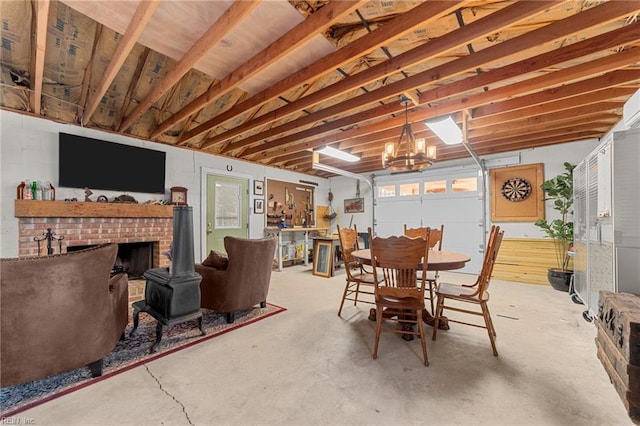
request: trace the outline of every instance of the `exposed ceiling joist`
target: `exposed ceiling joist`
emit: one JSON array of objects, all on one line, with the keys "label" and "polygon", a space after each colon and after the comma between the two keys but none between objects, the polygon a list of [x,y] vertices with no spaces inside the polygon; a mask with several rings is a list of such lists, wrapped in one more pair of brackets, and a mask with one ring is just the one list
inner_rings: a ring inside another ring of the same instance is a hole
[{"label": "exposed ceiling joist", "polygon": [[31,73],[33,83],[31,97],[31,103],[33,111],[36,115],[41,115],[41,105],[46,46],[49,7],[50,3],[48,0],[36,2],[35,19],[35,56]]},{"label": "exposed ceiling joist", "polygon": [[98,87],[90,96],[90,100],[82,116],[85,123],[88,122],[96,110],[100,102],[133,48],[153,14],[159,4],[159,0],[140,1],[134,16],[133,16],[125,33],[122,37],[110,62],[106,69]]}]

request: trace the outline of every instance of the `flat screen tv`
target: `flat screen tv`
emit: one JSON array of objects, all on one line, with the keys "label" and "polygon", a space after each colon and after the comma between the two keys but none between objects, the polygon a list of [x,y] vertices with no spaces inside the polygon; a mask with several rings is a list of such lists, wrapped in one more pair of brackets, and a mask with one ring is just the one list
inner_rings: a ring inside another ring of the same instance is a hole
[{"label": "flat screen tv", "polygon": [[104,141],[86,137],[63,133],[59,133],[59,177],[58,186],[63,187],[84,188],[132,192],[155,193],[165,193],[165,174],[166,156],[165,152]]}]

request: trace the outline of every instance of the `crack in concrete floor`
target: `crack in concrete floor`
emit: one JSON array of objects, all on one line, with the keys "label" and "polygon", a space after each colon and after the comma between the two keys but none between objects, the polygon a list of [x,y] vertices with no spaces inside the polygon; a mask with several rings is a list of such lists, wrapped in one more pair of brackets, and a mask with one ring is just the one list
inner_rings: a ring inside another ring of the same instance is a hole
[{"label": "crack in concrete floor", "polygon": [[184,405],[165,389],[164,388],[161,383],[159,379],[150,371],[147,365],[144,365],[145,368],[147,372],[154,380],[158,385],[161,391],[164,393],[176,402],[181,408],[186,418],[190,425],[194,425],[189,416]]}]

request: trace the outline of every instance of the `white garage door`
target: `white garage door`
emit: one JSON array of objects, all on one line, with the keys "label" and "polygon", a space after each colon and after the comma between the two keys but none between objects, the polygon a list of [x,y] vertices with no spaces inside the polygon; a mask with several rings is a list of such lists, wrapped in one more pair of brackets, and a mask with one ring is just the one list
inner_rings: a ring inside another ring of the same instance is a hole
[{"label": "white garage door", "polygon": [[375,217],[375,231],[378,236],[402,235],[404,223],[409,227],[427,226],[437,227],[444,223],[443,250],[466,253],[472,258],[465,268],[457,271],[477,274],[482,266],[482,250],[484,238],[482,224],[482,180],[476,168],[457,168],[445,170],[401,175],[380,176],[376,178],[374,191],[376,196]]}]

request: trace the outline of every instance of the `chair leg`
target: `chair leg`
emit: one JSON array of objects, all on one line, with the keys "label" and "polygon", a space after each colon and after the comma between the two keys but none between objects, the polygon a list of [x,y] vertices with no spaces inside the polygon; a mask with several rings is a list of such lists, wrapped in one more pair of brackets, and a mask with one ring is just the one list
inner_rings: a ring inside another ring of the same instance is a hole
[{"label": "chair leg", "polygon": [[338,312],[338,316],[341,316],[341,313],[348,290],[350,286],[350,281],[347,280],[345,286],[342,298]]},{"label": "chair leg", "polygon": [[496,331],[490,313],[488,306],[488,304],[484,306],[486,306],[487,314],[491,327],[492,333],[494,337],[497,337]]},{"label": "chair leg", "polygon": [[493,327],[486,302],[482,302],[481,305],[483,315],[487,329],[491,344],[494,357],[499,355],[498,354],[496,347]]},{"label": "chair leg", "polygon": [[375,338],[373,354],[373,359],[377,359],[377,355],[379,343],[380,336],[382,327],[383,315],[383,310],[382,306],[376,305],[376,323]]},{"label": "chair leg", "polygon": [[438,295],[435,311],[433,329],[432,340],[436,341],[437,335],[437,331],[439,327],[439,320],[444,308],[444,297]]},{"label": "chair leg", "polygon": [[422,347],[424,363],[425,366],[428,366],[429,364],[426,345],[426,341],[423,322],[421,319],[422,310],[417,310],[416,313],[417,325],[420,338]]},{"label": "chair leg", "polygon": [[428,281],[429,286],[430,302],[431,313],[433,316],[435,312],[434,309],[434,291],[433,289],[436,284],[435,280],[431,281]]}]

